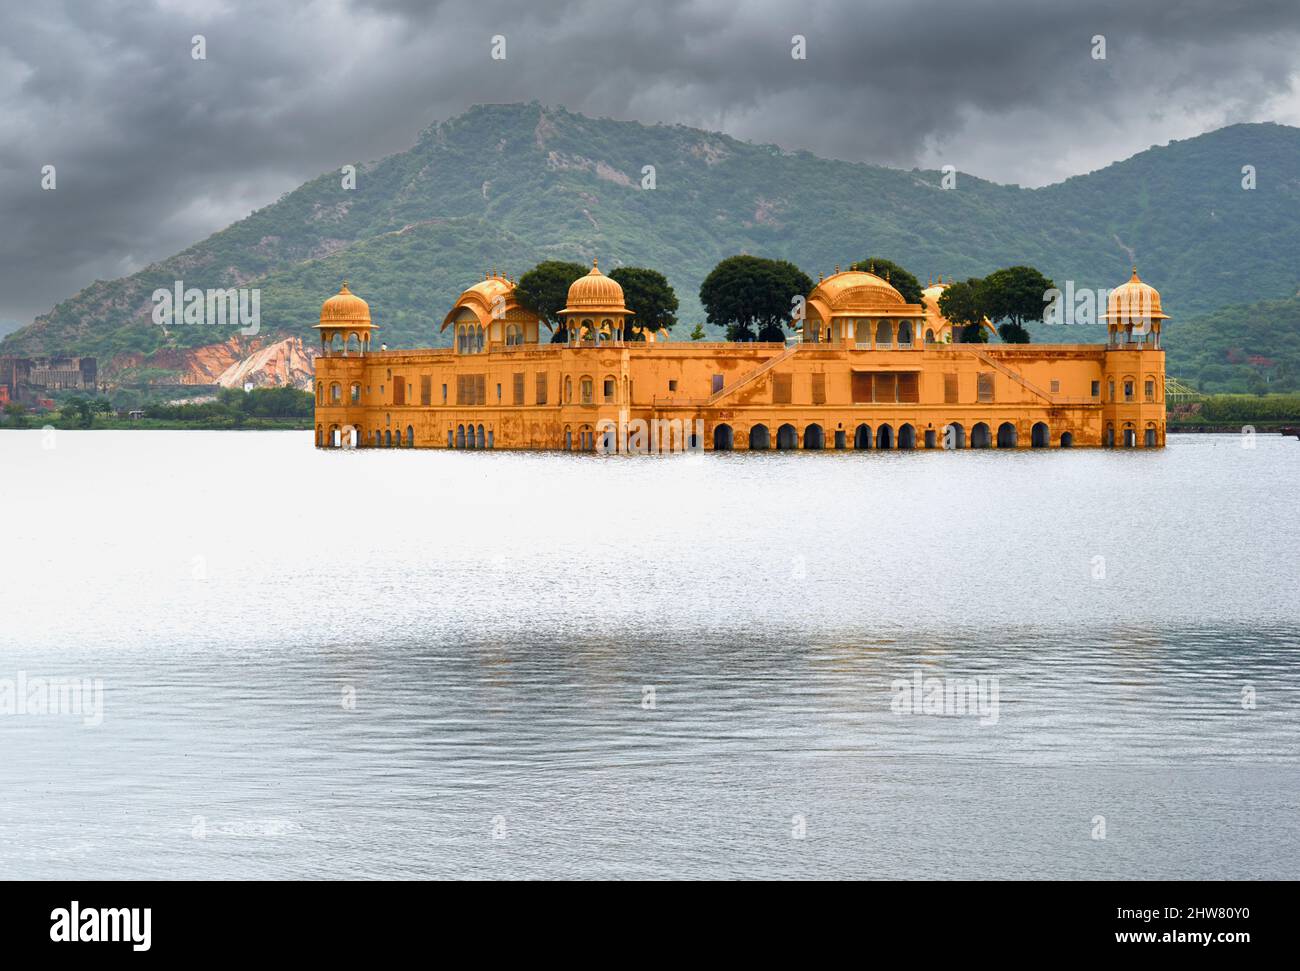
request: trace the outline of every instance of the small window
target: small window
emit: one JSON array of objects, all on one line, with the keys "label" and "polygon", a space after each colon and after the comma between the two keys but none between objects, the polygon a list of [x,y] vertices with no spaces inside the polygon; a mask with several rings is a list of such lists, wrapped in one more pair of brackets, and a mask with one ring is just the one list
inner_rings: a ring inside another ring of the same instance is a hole
[{"label": "small window", "polygon": [[517,372],[512,375],[513,393],[513,404],[517,406],[521,406],[525,404],[525,374],[522,372]]},{"label": "small window", "polygon": [[420,402],[422,406],[427,406],[431,405],[431,398],[432,380],[431,375],[422,375],[420,379]]},{"label": "small window", "polygon": [[444,382],[441,387],[442,389],[442,402],[445,406],[448,400],[448,385]]},{"label": "small window", "polygon": [[1113,378],[1108,381],[1108,401],[1115,402],[1115,382]]},{"label": "small window", "polygon": [[1092,397],[1096,398],[1100,397],[1100,381],[1095,380],[1091,382],[1090,392]]},{"label": "small window", "polygon": [[1124,400],[1127,402],[1132,402],[1134,398],[1134,383],[1130,380],[1126,380],[1124,383]]},{"label": "small window", "polygon": [[607,377],[603,382],[603,398],[605,403],[611,403],[615,401],[615,380],[611,377]]},{"label": "small window", "polygon": [[1060,389],[1060,380],[1052,380],[1050,383],[1050,393],[1059,393]]},{"label": "small window", "polygon": [[1144,396],[1146,402],[1154,402],[1155,398],[1155,384],[1154,380],[1149,379],[1145,381],[1144,388]]},{"label": "small window", "polygon": [[670,379],[668,383],[668,388],[670,392],[674,392],[677,390],[677,386],[678,382],[674,379]]},{"label": "small window", "polygon": [[503,395],[502,384],[498,382],[496,385],[496,394],[498,405],[502,402]]},{"label": "small window", "polygon": [[994,399],[994,380],[992,372],[985,372],[977,374],[977,402],[992,402]]},{"label": "small window", "polygon": [[583,377],[580,382],[581,404],[592,404],[594,397],[594,385],[592,379],[588,377]]},{"label": "small window", "polygon": [[536,405],[547,405],[547,377],[545,373],[538,373],[536,377]]}]

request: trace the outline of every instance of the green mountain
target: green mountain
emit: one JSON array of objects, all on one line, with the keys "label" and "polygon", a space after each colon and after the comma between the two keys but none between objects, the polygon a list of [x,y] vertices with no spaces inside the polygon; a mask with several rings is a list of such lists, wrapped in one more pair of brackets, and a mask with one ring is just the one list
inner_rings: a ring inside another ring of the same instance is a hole
[{"label": "green mountain", "polygon": [[[413,149],[358,166],[356,188],[344,189],[339,171],[331,171],[190,248],[124,279],[96,282],[0,343],[3,353],[74,352],[101,356],[207,345],[230,337],[235,327],[181,326],[165,331],[151,321],[151,292],[183,280],[187,287],[260,287],[263,334],[307,336],[323,301],[345,279],[369,301],[383,341],[394,347],[444,344],[436,329],[460,290],[495,268],[516,277],[540,259],[601,259],[602,268],[643,264],[665,272],[681,297],[679,339],[701,318],[698,285],[716,261],[739,251],[790,259],[814,277],[871,254],[888,256],[920,276],[966,277],[1015,263],[1032,263],[1060,284],[1070,278],[1079,287],[1112,287],[1124,281],[1134,261],[1175,319],[1166,336],[1170,353],[1182,355],[1179,324],[1226,307],[1294,296],[1300,283],[1300,129],[1270,124],[1238,125],[1144,152],[1095,172],[1040,189],[998,185],[960,172],[955,189],[941,189],[941,173],[831,161],[685,127],[598,120],[535,104],[481,106],[424,131]],[[1296,315],[1238,307],[1236,321],[1254,321],[1267,351],[1278,328],[1291,327],[1287,346],[1295,350]],[[1242,165],[1254,165],[1259,187],[1242,189]],[[644,166],[654,166],[654,189],[642,188]]]}]

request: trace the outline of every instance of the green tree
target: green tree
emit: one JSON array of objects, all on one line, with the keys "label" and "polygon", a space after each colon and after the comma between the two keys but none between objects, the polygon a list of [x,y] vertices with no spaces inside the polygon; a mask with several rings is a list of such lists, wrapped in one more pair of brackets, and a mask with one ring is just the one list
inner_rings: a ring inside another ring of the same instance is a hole
[{"label": "green tree", "polygon": [[890,260],[876,257],[853,263],[849,269],[870,272],[888,281],[903,297],[906,302],[918,304],[922,302],[922,287],[916,277],[907,270]]},{"label": "green tree", "polygon": [[971,278],[966,281],[960,281],[947,285],[939,296],[938,304],[939,312],[959,330],[958,339],[965,343],[987,343],[988,337],[983,324],[985,317],[980,300],[980,289],[981,281],[977,278]]},{"label": "green tree", "polygon": [[562,343],[565,338],[559,311],[566,306],[568,290],[572,283],[589,272],[588,268],[582,264],[562,261],[543,261],[522,275],[516,286],[516,294],[522,304],[536,314],[553,330],[552,342]]},{"label": "green tree", "polygon": [[705,339],[707,335],[702,324],[697,324],[692,331],[689,338],[693,341],[700,341]]},{"label": "green tree", "polygon": [[25,406],[18,402],[11,401],[5,405],[4,410],[6,416],[9,423],[18,428],[26,427]]},{"label": "green tree", "polygon": [[1046,291],[1054,288],[1054,283],[1033,267],[1018,265],[995,271],[984,278],[978,289],[978,299],[985,315],[998,324],[998,333],[1006,343],[1029,343],[1029,334],[1023,324],[1030,321],[1041,321],[1048,302],[1044,299]]},{"label": "green tree", "polygon": [[728,341],[784,341],[785,323],[790,320],[794,298],[808,294],[813,287],[810,278],[791,262],[743,255],[722,259],[702,282],[699,295],[710,323],[725,327]]},{"label": "green tree", "polygon": [[89,428],[93,425],[94,408],[91,402],[86,398],[74,395],[61,404],[59,409],[61,418],[72,427]]},{"label": "green tree", "polygon": [[632,332],[632,327],[639,327],[654,332],[670,330],[677,321],[678,300],[674,291],[663,274],[653,269],[634,267],[619,267],[608,275],[622,287],[626,306],[635,313],[625,330],[626,339],[638,339]]}]

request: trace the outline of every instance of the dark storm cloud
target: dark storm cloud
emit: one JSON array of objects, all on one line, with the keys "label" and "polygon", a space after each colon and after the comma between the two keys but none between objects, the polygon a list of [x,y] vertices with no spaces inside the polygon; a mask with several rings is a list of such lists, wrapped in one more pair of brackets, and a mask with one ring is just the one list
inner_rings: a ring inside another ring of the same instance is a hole
[{"label": "dark storm cloud", "polygon": [[[736,3],[732,0],[681,3],[617,0],[566,3],[442,2],[279,3],[105,0],[29,7],[10,4],[0,16],[0,209],[5,215],[0,267],[0,318],[27,320],[96,278],[116,277],[178,250],[325,170],[409,147],[421,127],[481,102],[540,100],[592,115],[692,124],[826,156],[904,166],[949,164],[990,178],[1039,185],[1103,165],[1148,146],[1240,120],[1300,121],[1296,91],[1300,6],[1293,1],[1248,3],[1051,3],[1044,0]],[[58,190],[40,191],[40,166],[57,165]],[[493,34],[506,36],[506,61],[488,57]],[[789,56],[793,34],[807,37],[807,60]],[[207,60],[191,59],[191,36],[206,37]],[[1091,38],[1106,36],[1107,60],[1091,59]]]}]

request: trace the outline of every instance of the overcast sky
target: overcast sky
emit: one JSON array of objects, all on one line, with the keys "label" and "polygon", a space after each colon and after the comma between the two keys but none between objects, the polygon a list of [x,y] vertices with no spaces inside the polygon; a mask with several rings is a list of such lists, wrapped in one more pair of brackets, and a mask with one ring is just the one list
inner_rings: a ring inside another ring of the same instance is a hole
[{"label": "overcast sky", "polygon": [[[853,0],[778,2],[635,0],[551,3],[540,0],[256,2],[252,0],[95,0],[30,3],[6,0],[0,14],[0,318],[26,322],[95,279],[121,276],[190,245],[323,171],[408,148],[422,128],[477,103],[537,100],[594,116],[689,124],[841,159],[909,167],[950,165],[991,179],[1037,186],[1103,166],[1148,147],[1244,120],[1300,124],[1300,8],[1298,0],[1145,2],[1141,0]],[[44,164],[57,166],[57,190],[39,188]],[[790,57],[793,34],[806,36],[806,60]],[[506,60],[489,56],[494,34],[506,36]],[[206,39],[206,60],[193,60],[191,37]],[[1093,36],[1106,38],[1106,60],[1093,59]]]}]

